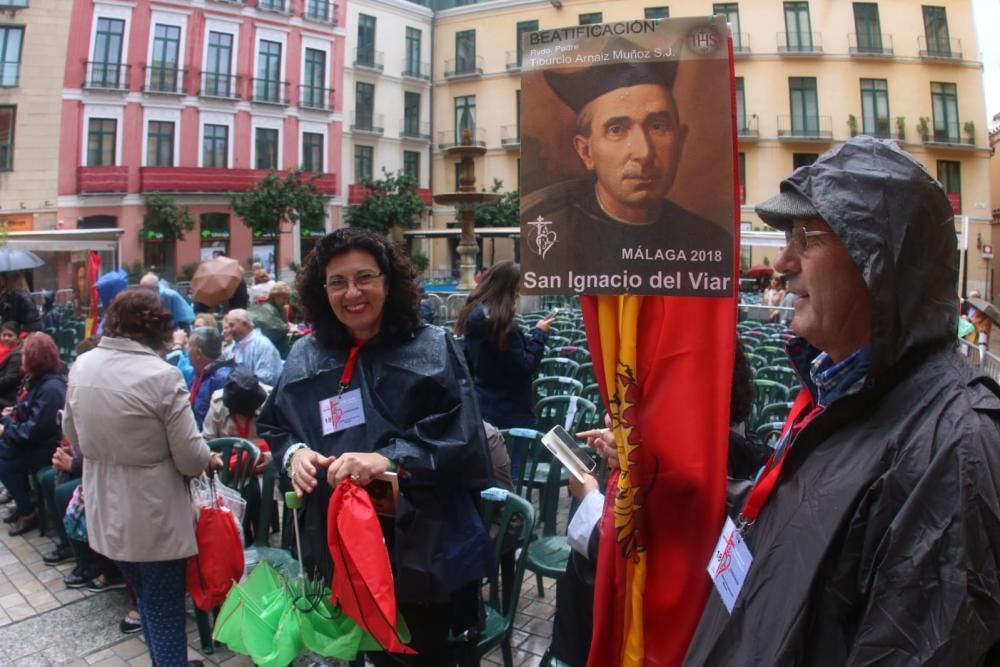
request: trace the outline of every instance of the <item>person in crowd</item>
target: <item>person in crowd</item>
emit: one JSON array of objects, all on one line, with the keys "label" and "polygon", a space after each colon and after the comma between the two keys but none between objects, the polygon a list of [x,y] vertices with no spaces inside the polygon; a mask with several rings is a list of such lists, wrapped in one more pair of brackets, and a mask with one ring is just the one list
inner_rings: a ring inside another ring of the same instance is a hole
[{"label": "person in crowd", "polygon": [[[315,330],[294,345],[283,373],[257,421],[259,433],[270,443],[275,463],[305,501],[302,536],[305,571],[318,573],[329,583],[333,572],[326,535],[326,511],[335,486],[344,482],[364,486],[383,473],[397,472],[399,484],[397,515],[384,536],[394,568],[398,608],[410,629],[416,656],[373,654],[368,659],[378,665],[410,664],[443,667],[453,663],[447,648],[449,631],[460,633],[476,624],[479,613],[479,585],[491,562],[489,540],[476,508],[479,491],[491,485],[492,477],[486,439],[471,381],[456,344],[442,329],[421,324],[415,272],[407,258],[384,237],[360,228],[342,228],[324,237],[304,261],[297,286],[307,318]],[[364,414],[333,424],[333,410],[360,403]]]},{"label": "person in crowd", "polygon": [[787,290],[786,291],[785,296],[781,304],[784,309],[781,315],[781,323],[787,326],[791,324],[793,313],[794,303],[798,296]]},{"label": "person in crowd", "polygon": [[271,289],[268,300],[262,306],[266,305],[274,308],[285,323],[289,332],[296,330],[294,323],[295,315],[291,301],[292,291],[290,286],[286,283],[282,281],[277,281]]},{"label": "person in crowd", "polygon": [[249,294],[251,303],[260,303],[267,300],[273,287],[275,282],[264,268],[260,268],[253,271],[253,284],[249,289]]},{"label": "person in crowd", "polygon": [[[554,316],[541,320],[527,336],[520,330],[514,317],[519,290],[520,272],[518,265],[511,261],[502,261],[495,264],[485,273],[481,282],[473,289],[457,318],[454,328],[455,335],[464,336],[465,355],[473,378],[483,418],[500,429],[516,427],[531,428],[537,423],[531,382],[544,353],[544,348]],[[519,438],[514,441],[512,468],[513,479],[518,479],[524,462],[526,443]]]},{"label": "person in crowd", "polygon": [[23,339],[18,323],[12,320],[3,323],[0,327],[0,407],[9,407],[15,403],[23,375],[22,364]]},{"label": "person in crowd", "polygon": [[[262,472],[264,467],[271,464],[271,454],[267,442],[257,437],[257,417],[272,387],[260,383],[254,374],[246,368],[238,367],[227,378],[223,386],[211,395],[211,404],[201,433],[207,442],[222,437],[239,437],[256,443],[262,454],[258,461],[257,470]],[[245,543],[250,545],[255,539],[261,500],[260,485],[255,475],[240,491],[247,502],[243,525]]]},{"label": "person in crowd", "polygon": [[24,342],[22,365],[25,377],[24,390],[11,410],[0,419],[0,480],[13,499],[15,506],[4,518],[5,523],[11,524],[9,533],[12,537],[23,534],[39,525],[39,517],[29,490],[28,477],[49,464],[56,448],[63,438],[57,416],[64,404],[66,393],[66,368],[60,360],[58,348],[47,334],[36,332],[26,338]]},{"label": "person in crowd", "polygon": [[197,426],[201,428],[209,410],[213,395],[217,391],[222,389],[227,379],[236,367],[235,360],[222,357],[222,337],[216,328],[208,327],[201,327],[194,330],[188,342],[188,355],[195,374],[191,387],[191,402]]},{"label": "person in crowd", "polygon": [[242,309],[235,309],[226,314],[223,321],[223,333],[232,337],[233,341],[231,354],[236,364],[248,368],[264,383],[272,386],[276,384],[283,368],[283,362],[279,352],[271,341],[255,328],[249,313]]},{"label": "person in crowd", "polygon": [[172,335],[172,341],[168,348],[164,350],[163,357],[167,362],[177,367],[184,378],[186,385],[189,389],[194,379],[195,373],[194,369],[190,361],[188,351],[188,333],[182,329],[175,329]]},{"label": "person in crowd", "polygon": [[768,312],[768,321],[773,322],[779,322],[781,317],[781,311],[777,308],[783,305],[786,294],[784,286],[784,280],[782,276],[775,275],[771,278],[769,287],[763,293],[762,301],[764,306],[773,307]]},{"label": "person in crowd", "polygon": [[421,286],[420,293],[420,314],[423,321],[428,324],[435,324],[436,314],[434,303],[424,288]]},{"label": "person in crowd", "polygon": [[762,220],[785,233],[787,244],[775,262],[796,296],[789,355],[803,383],[770,461],[751,491],[731,506],[736,520],[721,533],[725,544],[741,542],[750,555],[729,579],[734,596],[730,612],[717,591],[711,594],[685,660],[685,665],[979,665],[996,663],[1000,634],[1000,544],[995,520],[1000,513],[1000,389],[958,354],[954,341],[959,305],[955,290],[958,277],[953,211],[943,189],[922,164],[892,142],[860,135],[833,149],[781,182],[780,194],[755,207]]},{"label": "person in crowd", "polygon": [[55,307],[55,292],[51,290],[45,290],[43,293],[43,301],[41,319],[41,328],[51,330],[58,330],[61,320],[61,314],[59,309]]},{"label": "person in crowd", "polygon": [[[992,322],[986,314],[973,306],[969,305],[966,317],[971,324],[976,328],[965,337],[968,342],[974,345],[983,344],[988,347],[991,330],[992,326]],[[969,292],[969,297],[981,299],[981,293],[977,290],[973,290]]]},{"label": "person in crowd", "polygon": [[208,327],[216,329],[218,332],[219,328],[217,317],[209,313],[198,313],[195,318],[193,325],[194,330],[201,327]]},{"label": "person in crowd", "polygon": [[220,456],[211,454],[197,428],[181,375],[157,354],[169,340],[174,327],[171,315],[156,294],[146,289],[132,289],[119,294],[109,308],[105,334],[97,348],[77,359],[71,371],[63,425],[68,440],[78,443],[85,458],[83,481],[89,543],[94,550],[114,560],[136,595],[143,631],[154,665],[188,665],[184,602],[186,560],[197,552],[194,530],[194,515],[184,478],[223,465]]},{"label": "person in crowd", "polygon": [[272,342],[282,357],[286,356],[289,349],[289,334],[296,329],[289,321],[289,305],[291,290],[285,282],[275,282],[269,295],[266,299],[259,302],[248,310],[255,328],[263,335]]},{"label": "person in crowd", "polygon": [[15,321],[23,331],[30,332],[38,331],[41,327],[41,317],[38,309],[30,295],[25,279],[21,272],[2,272],[0,276],[0,322]]},{"label": "person in crowd", "polygon": [[165,307],[171,312],[175,326],[189,332],[196,315],[192,308],[184,298],[177,292],[164,284],[153,272],[144,275],[140,280],[140,287],[148,289],[158,293]]}]

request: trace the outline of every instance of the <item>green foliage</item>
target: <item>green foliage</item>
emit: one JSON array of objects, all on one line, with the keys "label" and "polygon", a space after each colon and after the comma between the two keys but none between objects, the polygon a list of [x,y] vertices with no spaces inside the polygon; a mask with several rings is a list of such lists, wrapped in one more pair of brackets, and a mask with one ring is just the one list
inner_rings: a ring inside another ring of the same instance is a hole
[{"label": "green foliage", "polygon": [[504,182],[495,178],[489,192],[495,194],[502,193],[498,202],[481,205],[475,210],[475,227],[518,227],[520,223],[520,209],[519,194],[517,190],[502,192]]},{"label": "green foliage", "polygon": [[418,275],[424,274],[430,266],[430,259],[426,254],[419,250],[414,250],[410,257],[410,260],[414,267]]},{"label": "green foliage", "polygon": [[144,265],[140,260],[136,260],[132,264],[125,267],[128,277],[129,284],[137,284],[146,271]]},{"label": "green foliage", "polygon": [[391,174],[383,168],[383,178],[378,180],[363,178],[360,184],[369,190],[370,194],[363,202],[349,206],[346,215],[346,221],[349,226],[365,228],[387,236],[394,226],[409,229],[417,226],[426,206],[416,191],[418,183],[414,178],[401,172]]},{"label": "green foliage", "polygon": [[151,195],[146,197],[145,203],[146,211],[143,218],[143,225],[142,236],[143,240],[162,240],[166,241],[183,240],[185,232],[193,229],[194,221],[187,207],[180,207],[172,197],[161,195]]},{"label": "green foliage", "polygon": [[917,126],[917,130],[918,134],[922,139],[926,141],[929,136],[929,127],[930,117],[920,117]]},{"label": "green foliage", "polygon": [[251,229],[255,238],[268,237],[278,237],[284,227],[285,231],[297,222],[301,222],[303,226],[323,226],[326,213],[325,199],[318,191],[312,179],[305,180],[300,172],[292,170],[283,179],[272,171],[258,181],[254,189],[231,197],[230,202],[233,211],[242,218],[245,225]]}]

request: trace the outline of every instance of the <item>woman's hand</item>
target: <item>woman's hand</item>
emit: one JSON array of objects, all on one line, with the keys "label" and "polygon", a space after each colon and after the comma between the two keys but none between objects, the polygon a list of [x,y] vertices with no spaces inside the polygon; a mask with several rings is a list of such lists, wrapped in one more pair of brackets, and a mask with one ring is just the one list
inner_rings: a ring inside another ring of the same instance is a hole
[{"label": "woman's hand", "polygon": [[599,490],[599,486],[595,476],[588,474],[583,474],[584,482],[579,482],[574,475],[569,474],[569,492],[578,500],[583,500],[589,493]]},{"label": "woman's hand", "polygon": [[598,452],[602,457],[606,459],[610,468],[615,469],[620,468],[617,447],[613,431],[611,429],[611,420],[610,415],[605,415],[605,422],[606,428],[602,429],[595,429],[578,433],[576,435],[581,438],[587,438],[587,444]]},{"label": "woman's hand", "polygon": [[392,462],[383,455],[376,453],[346,453],[335,459],[327,471],[327,479],[331,488],[346,478],[350,478],[355,483],[361,486],[367,485],[371,480],[390,469]]},{"label": "woman's hand", "polygon": [[552,325],[555,321],[556,317],[553,315],[542,320],[537,323],[535,327],[546,333],[548,333]]},{"label": "woman's hand", "polygon": [[329,465],[334,461],[334,457],[325,457],[310,449],[301,449],[294,454],[291,463],[291,479],[294,491],[298,497],[302,497],[304,493],[311,493],[315,488],[317,484],[316,478],[318,469]]},{"label": "woman's hand", "polygon": [[73,458],[65,447],[58,447],[55,451],[51,462],[53,467],[57,470],[67,473],[71,471]]},{"label": "woman's hand", "polygon": [[210,459],[206,469],[207,473],[212,473],[222,469],[224,465],[224,461],[221,454],[217,452],[212,452],[210,455]]}]

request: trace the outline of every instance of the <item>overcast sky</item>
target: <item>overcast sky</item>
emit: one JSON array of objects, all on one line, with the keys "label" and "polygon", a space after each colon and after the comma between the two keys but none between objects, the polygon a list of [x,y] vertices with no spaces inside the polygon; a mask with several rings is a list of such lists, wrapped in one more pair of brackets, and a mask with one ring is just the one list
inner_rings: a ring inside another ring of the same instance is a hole
[{"label": "overcast sky", "polygon": [[984,67],[984,78],[987,120],[991,121],[994,115],[1000,112],[1000,47],[997,30],[1000,25],[1000,0],[973,0],[974,16],[976,24],[978,43]]}]

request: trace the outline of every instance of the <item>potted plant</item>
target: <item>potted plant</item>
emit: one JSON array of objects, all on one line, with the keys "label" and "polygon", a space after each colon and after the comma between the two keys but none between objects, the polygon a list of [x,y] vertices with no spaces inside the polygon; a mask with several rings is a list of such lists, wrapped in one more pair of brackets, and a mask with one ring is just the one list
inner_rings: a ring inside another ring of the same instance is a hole
[{"label": "potted plant", "polygon": [[850,130],[850,136],[853,137],[858,134],[858,122],[856,116],[853,114],[849,114],[847,122]]},{"label": "potted plant", "polygon": [[897,135],[897,139],[901,141],[905,141],[905,117],[901,116],[897,116],[895,120],[896,124]]},{"label": "potted plant", "polygon": [[929,117],[920,117],[917,126],[918,135],[921,137],[922,141],[927,142],[929,139],[929,125],[930,121]]},{"label": "potted plant", "polygon": [[974,121],[970,120],[963,123],[963,129],[966,134],[968,139],[967,143],[974,145],[975,143],[975,125]]}]

